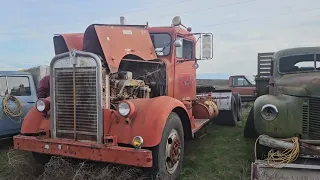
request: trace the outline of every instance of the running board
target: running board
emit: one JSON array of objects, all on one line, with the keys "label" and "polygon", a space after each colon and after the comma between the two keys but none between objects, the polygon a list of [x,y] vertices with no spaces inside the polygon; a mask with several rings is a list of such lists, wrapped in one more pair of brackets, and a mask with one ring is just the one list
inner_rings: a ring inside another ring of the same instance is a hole
[{"label": "running board", "polygon": [[206,126],[209,122],[210,124],[210,119],[195,119],[195,128],[192,129],[192,133],[195,134],[197,132],[203,127],[205,128],[204,131],[205,131],[204,134],[203,134],[197,138],[201,138],[206,135]]}]

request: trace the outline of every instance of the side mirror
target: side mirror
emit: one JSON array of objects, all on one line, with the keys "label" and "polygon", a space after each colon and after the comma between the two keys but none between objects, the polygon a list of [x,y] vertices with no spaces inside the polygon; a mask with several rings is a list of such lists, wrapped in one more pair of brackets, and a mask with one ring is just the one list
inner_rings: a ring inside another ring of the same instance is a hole
[{"label": "side mirror", "polygon": [[177,47],[182,47],[182,40],[181,39],[177,39],[174,43],[174,46]]},{"label": "side mirror", "polygon": [[172,21],[172,25],[177,26],[181,25],[181,20],[180,16],[175,16]]},{"label": "side mirror", "polygon": [[201,59],[207,59],[205,60],[212,59],[213,57],[213,35],[211,34],[201,34]]}]

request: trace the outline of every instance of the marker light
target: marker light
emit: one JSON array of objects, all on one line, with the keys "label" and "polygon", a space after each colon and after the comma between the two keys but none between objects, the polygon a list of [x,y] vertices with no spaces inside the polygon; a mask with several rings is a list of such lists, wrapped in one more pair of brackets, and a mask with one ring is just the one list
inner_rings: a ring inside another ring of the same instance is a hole
[{"label": "marker light", "polygon": [[143,143],[143,138],[140,136],[136,136],[135,138],[134,136],[132,143],[135,148],[141,148],[141,147]]}]

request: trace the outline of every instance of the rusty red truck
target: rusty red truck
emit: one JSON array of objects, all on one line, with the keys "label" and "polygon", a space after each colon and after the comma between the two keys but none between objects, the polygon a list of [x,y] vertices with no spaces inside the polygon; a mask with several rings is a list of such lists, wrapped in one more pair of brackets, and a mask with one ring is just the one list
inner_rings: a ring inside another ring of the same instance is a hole
[{"label": "rusty red truck", "polygon": [[[51,156],[59,156],[144,167],[166,179],[177,179],[181,173],[184,154],[185,141],[194,138],[197,131],[216,119],[219,113],[229,114],[225,121],[234,124],[239,120],[233,110],[238,104],[231,91],[219,92],[215,97],[209,96],[197,96],[196,75],[197,61],[201,59],[212,59],[212,49],[213,37],[212,33],[192,33],[190,28],[182,27],[181,18],[178,16],[173,19],[171,26],[161,27],[150,27],[146,25],[108,24],[95,24],[88,26],[84,33],[68,34],[62,34],[54,36],[54,46],[56,55],[52,60],[50,66],[50,97],[38,100],[35,107],[30,110],[24,119],[20,134],[14,137],[14,148],[32,152],[36,160],[46,163]],[[200,58],[196,58],[196,42],[201,43]],[[204,88],[200,88],[198,94],[205,94]],[[218,105],[218,101],[223,102]],[[224,106],[220,105],[225,102]]]},{"label": "rusty red truck", "polygon": [[256,89],[255,78],[254,76],[242,75],[233,75],[229,77],[228,84],[229,87],[233,93],[239,93],[243,102],[253,101],[255,100],[257,96]]}]

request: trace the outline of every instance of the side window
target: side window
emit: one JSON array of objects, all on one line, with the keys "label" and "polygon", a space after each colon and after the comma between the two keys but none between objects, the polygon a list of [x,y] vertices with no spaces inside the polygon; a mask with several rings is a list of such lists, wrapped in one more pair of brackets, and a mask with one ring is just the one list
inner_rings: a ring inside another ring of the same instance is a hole
[{"label": "side window", "polygon": [[4,96],[5,95],[7,90],[6,81],[5,77],[1,76],[0,79],[0,96]]},{"label": "side window", "polygon": [[234,77],[233,80],[233,86],[248,86],[249,84],[249,83],[245,78],[241,77]]},{"label": "side window", "polygon": [[8,88],[10,95],[17,96],[29,96],[31,95],[29,79],[28,77],[7,77],[8,87]]},{"label": "side window", "polygon": [[176,47],[176,56],[177,58],[188,59],[193,59],[194,54],[193,49],[194,49],[193,47],[193,43],[192,41],[181,38],[177,38],[177,39],[181,39],[182,43],[182,46],[180,47]]}]

